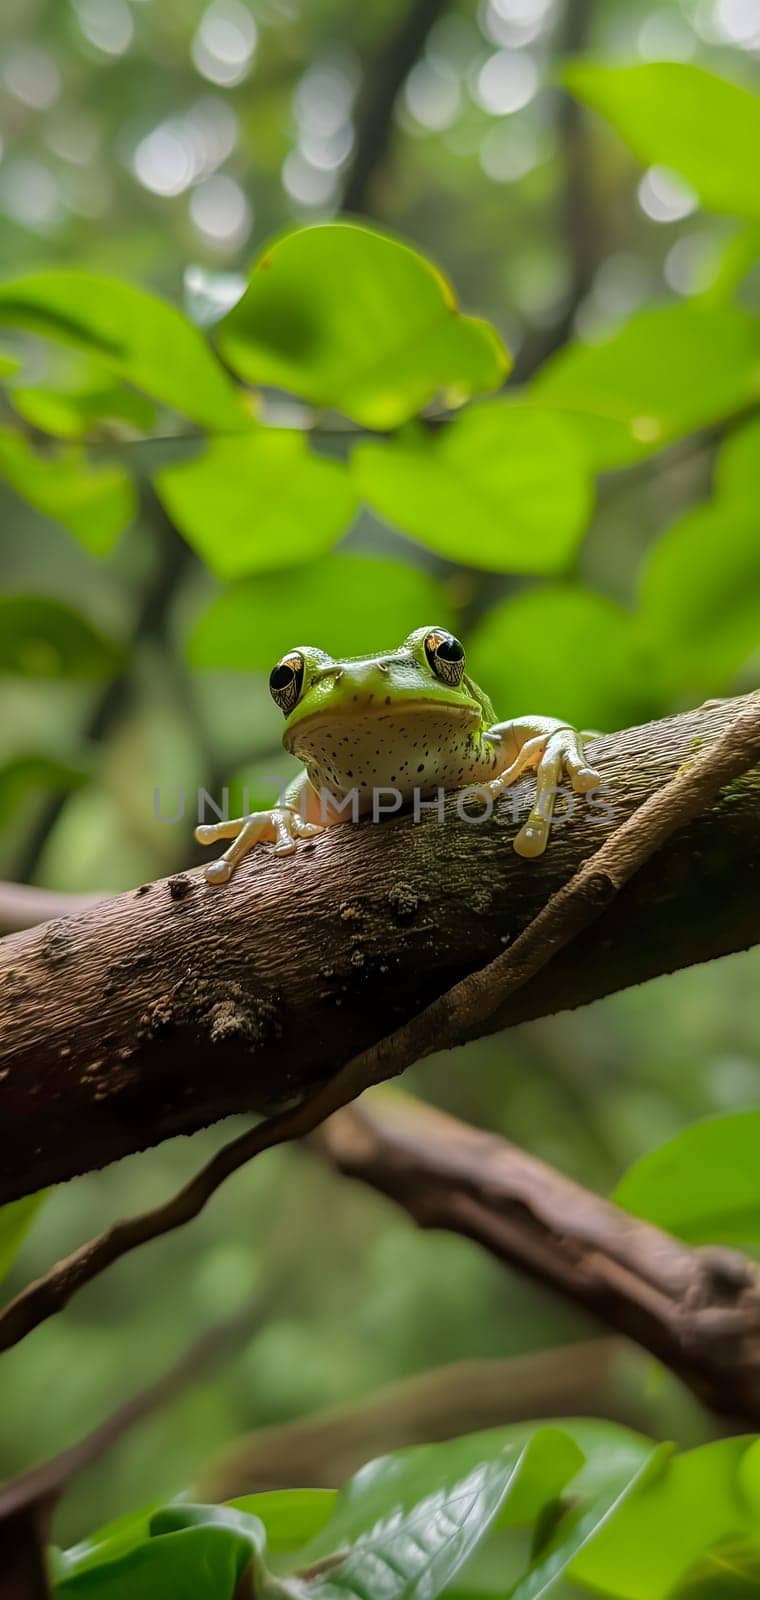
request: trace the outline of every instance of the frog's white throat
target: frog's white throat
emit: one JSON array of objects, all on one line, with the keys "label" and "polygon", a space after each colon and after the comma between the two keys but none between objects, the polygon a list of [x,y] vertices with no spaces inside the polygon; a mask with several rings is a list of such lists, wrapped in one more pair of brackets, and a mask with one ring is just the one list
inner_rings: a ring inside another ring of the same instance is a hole
[{"label": "frog's white throat", "polygon": [[283,742],[305,765],[312,787],[342,800],[353,791],[357,794],[359,812],[372,810],[373,796],[381,790],[395,790],[404,801],[436,791],[464,786],[472,781],[473,772],[483,761],[492,769],[492,748],[482,744],[479,708],[428,701],[412,703],[314,713],[287,730]]}]

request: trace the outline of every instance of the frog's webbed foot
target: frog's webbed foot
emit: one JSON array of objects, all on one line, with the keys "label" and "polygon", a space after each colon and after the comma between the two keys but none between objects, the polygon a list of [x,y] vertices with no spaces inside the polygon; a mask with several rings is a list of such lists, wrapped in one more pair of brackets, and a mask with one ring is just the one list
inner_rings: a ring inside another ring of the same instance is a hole
[{"label": "frog's webbed foot", "polygon": [[195,839],[204,846],[227,838],[234,841],[221,857],[204,868],[204,875],[208,883],[220,884],[229,880],[241,858],[262,840],[274,841],[276,855],[282,856],[294,853],[300,839],[310,838],[324,830],[320,824],[304,821],[296,811],[286,807],[277,807],[260,811],[238,819],[200,826],[195,829]]},{"label": "frog's webbed foot", "polygon": [[514,761],[487,786],[494,795],[511,785],[525,770],[536,768],[536,792],[533,806],[527,820],[514,839],[513,847],[520,856],[531,858],[541,855],[547,847],[558,792],[564,776],[568,778],[575,793],[584,794],[599,786],[601,779],[600,773],[586,762],[583,741],[591,735],[580,734],[570,726],[559,724],[548,728],[544,728],[527,738]]}]

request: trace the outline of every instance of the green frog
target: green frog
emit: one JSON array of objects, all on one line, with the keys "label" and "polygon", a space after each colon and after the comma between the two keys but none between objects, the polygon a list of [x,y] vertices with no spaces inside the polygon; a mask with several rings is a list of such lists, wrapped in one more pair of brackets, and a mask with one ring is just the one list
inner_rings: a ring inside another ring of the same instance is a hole
[{"label": "green frog", "polygon": [[261,841],[273,841],[276,855],[293,854],[299,844],[335,824],[370,814],[376,820],[412,801],[417,818],[425,804],[433,808],[446,790],[474,790],[487,807],[526,770],[536,769],[536,794],[529,816],[513,840],[514,848],[523,857],[538,857],[547,847],[557,789],[566,775],[575,791],[584,794],[600,785],[600,774],[585,761],[583,736],[562,720],[532,715],[498,723],[490,700],[467,673],[464,646],[443,627],[427,626],[411,632],[400,647],[390,652],[337,660],[317,647],[299,646],[281,657],[270,673],[269,690],[285,717],[283,746],[304,764],[276,806],[236,819],[197,827],[195,838],[202,844],[231,839],[229,848],[204,870],[209,884],[226,883],[243,856]]}]

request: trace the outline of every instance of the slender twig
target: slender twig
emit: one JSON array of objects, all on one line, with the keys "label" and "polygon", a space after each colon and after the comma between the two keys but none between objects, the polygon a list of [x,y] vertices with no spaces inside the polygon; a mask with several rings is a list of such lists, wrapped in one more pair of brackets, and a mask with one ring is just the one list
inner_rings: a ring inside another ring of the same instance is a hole
[{"label": "slender twig", "polygon": [[[366,1461],[408,1445],[444,1440],[476,1431],[544,1417],[596,1416],[658,1435],[658,1407],[647,1399],[648,1363],[620,1340],[603,1337],[506,1358],[461,1360],[386,1384],[365,1398],[331,1406],[302,1418],[266,1426],[238,1438],[203,1470],[197,1487],[199,1499],[216,1503],[261,1490],[309,1485],[329,1487],[344,1481]],[[354,1115],[350,1109],[334,1118],[337,1124]],[[364,1179],[364,1173],[351,1170],[346,1175]],[[329,1137],[333,1124],[328,1121],[323,1136]]]},{"label": "slender twig", "polygon": [[450,0],[414,0],[402,13],[397,27],[386,36],[377,57],[367,65],[363,95],[358,109],[356,146],[344,189],[342,210],[356,213],[369,213],[372,209],[373,191],[378,174],[386,161],[392,138],[395,103],[406,78],[420,55],[433,26],[447,8]]},{"label": "slender twig", "polygon": [[93,1430],[52,1458],[0,1487],[0,1521],[40,1502],[57,1498],[75,1474],[96,1462],[128,1432],[174,1399],[211,1367],[226,1359],[249,1340],[264,1320],[272,1304],[273,1292],[258,1289],[233,1315],[212,1325],[184,1351],[171,1367],[134,1396],[119,1406]]},{"label": "slender twig", "polygon": [[0,936],[31,927],[54,918],[68,917],[107,898],[108,891],[90,894],[68,894],[17,883],[0,881]]},{"label": "slender twig", "polygon": [[[142,488],[143,509],[160,535],[160,554],[156,572],[144,595],[130,639],[125,647],[123,666],[106,684],[92,708],[83,735],[86,744],[100,745],[128,707],[132,687],[135,652],[144,640],[161,635],[180,575],[192,557],[188,546],[182,541],[167,517],[151,486],[144,484]],[[57,824],[69,798],[69,791],[59,791],[50,795],[15,864],[13,876],[22,882],[33,877],[47,842]]]},{"label": "slender twig", "polygon": [[312,1132],[327,1117],[373,1085],[400,1074],[417,1059],[461,1041],[474,1017],[491,1017],[510,994],[523,985],[608,907],[621,888],[675,831],[697,815],[721,789],[760,759],[760,699],[755,695],[710,751],[678,771],[672,780],[643,804],[548,902],[509,949],[455,985],[394,1033],[353,1057],[332,1079],[295,1107],[270,1118],[224,1146],[201,1171],[165,1204],[111,1226],[26,1288],[0,1313],[0,1349],[12,1346],[43,1321],[61,1311],[73,1294],[122,1256],[194,1219],[226,1178],[263,1151]]},{"label": "slender twig", "polygon": [[[509,384],[525,382],[551,356],[566,345],[572,336],[577,312],[589,293],[599,262],[605,255],[603,218],[598,212],[594,199],[591,144],[586,125],[586,110],[566,91],[559,89],[556,123],[563,177],[557,200],[557,222],[568,270],[568,283],[558,315],[549,325],[527,337],[518,352]],[[581,53],[588,44],[593,24],[595,0],[567,0],[557,49],[561,58]]]}]

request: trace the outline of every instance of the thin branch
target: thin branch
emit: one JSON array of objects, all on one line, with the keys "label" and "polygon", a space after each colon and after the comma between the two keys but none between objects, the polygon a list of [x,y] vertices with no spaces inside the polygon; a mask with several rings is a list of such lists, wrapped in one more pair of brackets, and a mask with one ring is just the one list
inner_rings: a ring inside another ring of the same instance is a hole
[{"label": "thin branch", "polygon": [[476,1130],[405,1095],[385,1093],[331,1117],[314,1140],[341,1173],[355,1178],[388,1195],[425,1228],[442,1228],[471,1238],[509,1266],[515,1266],[596,1315],[609,1328],[628,1337],[660,1359],[712,1409],[755,1428],[760,1424],[760,1269],[736,1251],[714,1248],[693,1250],[662,1231],[627,1214],[496,1135]]},{"label": "thin branch", "polygon": [[126,1434],[160,1409],[172,1402],[204,1373],[228,1358],[249,1341],[252,1335],[263,1323],[273,1302],[272,1288],[265,1291],[259,1289],[231,1316],[214,1324],[186,1349],[171,1367],[134,1396],[119,1406],[97,1427],[78,1441],[47,1461],[0,1487],[0,1522],[42,1503],[52,1505],[75,1474],[95,1463]]},{"label": "thin branch", "polygon": [[[472,1432],[522,1421],[580,1415],[602,1417],[658,1436],[658,1407],[647,1402],[649,1363],[616,1338],[597,1338],[512,1357],[456,1361],[385,1385],[368,1396],[283,1423],[270,1425],[238,1438],[201,1472],[197,1498],[215,1503],[274,1488],[300,1487],[303,1483],[327,1487],[342,1483],[367,1461],[406,1446],[441,1441]],[[332,1120],[315,1140],[332,1142]],[[364,1173],[345,1168],[347,1175],[369,1181]],[[344,1128],[342,1111],[334,1120]]]},{"label": "thin branch", "polygon": [[[557,206],[557,225],[568,268],[568,284],[558,316],[547,328],[538,330],[526,339],[518,352],[509,384],[526,382],[539,367],[571,339],[578,310],[590,292],[598,265],[605,253],[603,220],[596,207],[593,188],[592,147],[586,124],[586,111],[572,95],[560,88],[558,93],[557,132],[563,175]],[[573,56],[586,49],[592,30],[596,0],[565,0],[564,18],[558,45],[560,57]]]},{"label": "thin branch", "polygon": [[[142,497],[146,513],[160,534],[160,550],[157,570],[146,590],[125,653],[124,665],[105,685],[92,708],[83,735],[86,744],[101,745],[127,708],[132,687],[133,660],[135,651],[144,640],[161,635],[179,576],[190,559],[190,551],[173,528],[152,488],[143,484]],[[48,840],[54,830],[69,799],[69,791],[59,791],[50,795],[22,849],[14,868],[14,877],[25,882],[33,877]]]},{"label": "thin branch", "polygon": [[397,1075],[421,1057],[461,1041],[475,1015],[481,1021],[496,1012],[508,996],[534,976],[606,908],[628,880],[675,831],[700,812],[721,789],[760,759],[760,694],[752,697],[713,748],[683,769],[634,813],[550,900],[508,950],[452,987],[398,1030],[352,1058],[331,1080],[294,1108],[272,1117],[228,1144],[167,1203],[113,1225],[25,1289],[0,1314],[0,1350],[15,1344],[43,1320],[61,1311],[73,1294],[124,1254],[193,1220],[225,1179],[263,1151],[312,1132],[325,1119],[371,1086]]},{"label": "thin branch", "polygon": [[398,24],[387,36],[377,57],[367,65],[363,94],[358,113],[355,151],[345,184],[342,206],[343,211],[369,214],[374,210],[373,191],[377,177],[387,158],[392,138],[394,109],[397,98],[407,76],[424,49],[425,43],[435,23],[447,8],[450,0],[415,0],[403,10]]},{"label": "thin branch", "polygon": [[97,894],[67,894],[18,883],[0,881],[0,936],[32,927],[54,918],[69,917],[107,898],[107,890]]}]

